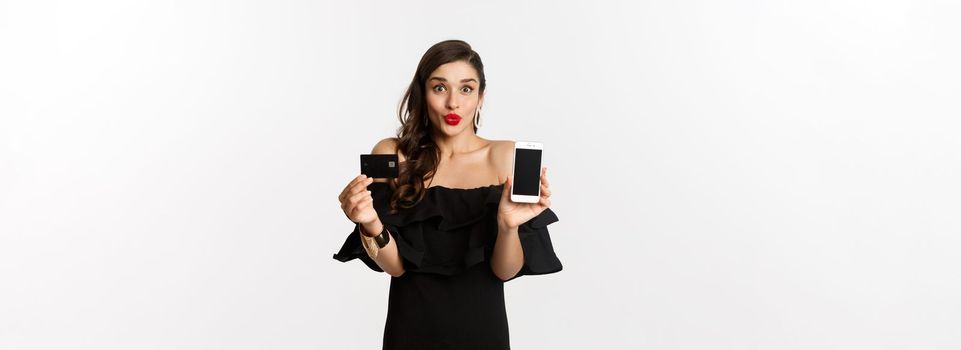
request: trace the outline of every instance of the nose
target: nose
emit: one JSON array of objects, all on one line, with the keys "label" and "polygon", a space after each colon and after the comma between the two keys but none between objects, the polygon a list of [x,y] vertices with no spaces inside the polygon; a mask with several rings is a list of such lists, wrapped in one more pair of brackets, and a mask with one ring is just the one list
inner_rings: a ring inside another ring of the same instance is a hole
[{"label": "nose", "polygon": [[458,102],[456,94],[452,93],[451,93],[447,95],[446,107],[451,111],[456,111],[459,106],[459,102]]}]

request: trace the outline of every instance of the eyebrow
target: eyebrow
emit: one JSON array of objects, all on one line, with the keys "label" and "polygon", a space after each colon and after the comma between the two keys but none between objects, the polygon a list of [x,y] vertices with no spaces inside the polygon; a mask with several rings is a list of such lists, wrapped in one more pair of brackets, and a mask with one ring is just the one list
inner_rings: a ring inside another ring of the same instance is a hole
[{"label": "eyebrow", "polygon": [[[432,77],[427,80],[438,80],[443,82],[447,82],[448,81],[444,78],[438,77]],[[462,78],[461,83],[472,82],[470,81],[477,82],[477,80],[472,78],[467,78],[469,79],[463,79]]]}]

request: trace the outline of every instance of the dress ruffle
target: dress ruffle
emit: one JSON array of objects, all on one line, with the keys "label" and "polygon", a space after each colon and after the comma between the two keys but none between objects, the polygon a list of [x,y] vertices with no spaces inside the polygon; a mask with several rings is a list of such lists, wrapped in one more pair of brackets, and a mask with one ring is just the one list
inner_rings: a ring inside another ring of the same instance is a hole
[{"label": "dress ruffle", "polygon": [[[422,201],[415,207],[390,214],[388,208],[391,191],[386,183],[376,182],[367,187],[372,193],[375,209],[386,228],[391,233],[407,271],[445,275],[459,274],[476,264],[490,260],[497,234],[496,215],[504,184],[468,189],[460,189],[435,186],[428,188]],[[517,228],[524,253],[524,265],[516,276],[544,274],[560,271],[562,266],[553,249],[547,226],[559,220],[550,208]],[[358,258],[374,271],[383,272],[360,245],[359,224],[348,236],[339,252],[334,255],[334,259],[345,262]]]}]

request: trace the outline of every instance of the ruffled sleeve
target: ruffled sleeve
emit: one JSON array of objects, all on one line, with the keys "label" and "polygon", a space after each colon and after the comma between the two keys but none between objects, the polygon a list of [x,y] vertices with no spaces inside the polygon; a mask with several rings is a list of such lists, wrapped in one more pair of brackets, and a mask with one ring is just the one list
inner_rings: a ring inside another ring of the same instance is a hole
[{"label": "ruffled sleeve", "polygon": [[[353,231],[347,237],[339,251],[333,255],[333,258],[342,262],[347,262],[358,258],[372,270],[378,272],[384,272],[367,253],[363,247],[360,240],[360,225],[355,223]],[[375,182],[368,186],[374,203],[374,207],[377,212],[379,217],[384,218],[387,214],[388,202],[390,198],[389,186],[385,183]],[[392,234],[392,238],[397,237],[398,227],[389,224],[381,220],[387,230]]]},{"label": "ruffled sleeve", "polygon": [[[455,189],[434,186],[428,189],[422,201],[414,207],[400,210],[392,215],[389,211],[389,200],[393,190],[385,183],[374,183],[367,187],[372,193],[375,208],[381,221],[390,233],[406,272],[427,273],[450,276],[459,274],[478,264],[489,264],[497,237],[496,213],[503,190],[503,184],[467,189]],[[546,209],[542,213],[517,228],[524,255],[524,264],[519,272],[511,279],[526,275],[546,274],[560,271],[562,266],[554,251],[547,226],[559,220],[551,209]],[[358,258],[374,271],[383,271],[367,254],[360,242],[359,224],[355,226],[338,253],[333,258],[344,263]]]},{"label": "ruffled sleeve", "polygon": [[518,227],[519,238],[524,254],[524,264],[518,273],[507,281],[526,275],[539,275],[553,273],[561,271],[563,267],[554,250],[547,226],[552,223],[559,221],[555,213],[549,207],[532,219]]}]

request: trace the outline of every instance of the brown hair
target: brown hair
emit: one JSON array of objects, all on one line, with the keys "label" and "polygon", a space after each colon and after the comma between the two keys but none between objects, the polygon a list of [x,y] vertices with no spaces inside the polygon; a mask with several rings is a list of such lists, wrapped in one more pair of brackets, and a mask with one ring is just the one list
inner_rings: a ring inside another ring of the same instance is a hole
[{"label": "brown hair", "polygon": [[[441,65],[457,61],[465,61],[472,65],[477,72],[479,80],[479,93],[483,94],[486,84],[482,61],[478,53],[474,51],[468,43],[460,40],[446,40],[433,45],[425,53],[420,60],[413,78],[401,101],[398,111],[398,116],[402,125],[398,128],[397,135],[398,142],[397,151],[405,154],[406,160],[400,167],[399,177],[391,182],[394,192],[390,200],[390,210],[395,213],[400,208],[409,208],[418,204],[423,198],[426,192],[424,181],[433,178],[439,162],[439,153],[430,131],[430,126],[424,124],[428,114],[425,90],[428,76]],[[477,132],[476,125],[473,132]]]}]

